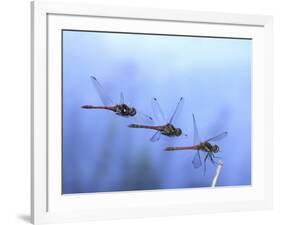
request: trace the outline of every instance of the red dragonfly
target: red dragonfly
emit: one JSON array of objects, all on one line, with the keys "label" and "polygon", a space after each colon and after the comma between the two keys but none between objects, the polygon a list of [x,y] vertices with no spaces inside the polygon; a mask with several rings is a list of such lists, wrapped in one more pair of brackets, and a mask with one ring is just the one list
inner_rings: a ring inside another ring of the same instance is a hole
[{"label": "red dragonfly", "polygon": [[163,125],[156,125],[158,126],[151,125],[131,124],[127,127],[134,128],[142,128],[147,129],[156,130],[156,133],[152,136],[150,140],[153,142],[157,141],[160,139],[161,135],[164,135],[170,137],[188,136],[185,134],[183,134],[181,129],[180,128],[176,128],[173,124],[174,119],[175,119],[181,110],[183,106],[184,102],[184,98],[182,97],[181,97],[178,103],[174,112],[171,117],[168,121],[165,119],[165,116],[156,98],[153,98],[152,103],[154,115],[156,119],[161,120],[163,121]]},{"label": "red dragonfly", "polygon": [[206,160],[209,158],[213,165],[214,164],[219,164],[213,159],[216,158],[220,158],[214,155],[220,151],[220,150],[219,146],[215,144],[212,144],[209,142],[218,141],[224,138],[228,134],[227,132],[223,132],[217,135],[202,142],[198,131],[197,125],[194,114],[193,115],[193,125],[194,131],[193,144],[194,145],[190,146],[168,147],[163,150],[169,151],[184,150],[196,150],[195,156],[194,157],[192,161],[194,168],[199,168],[202,164],[201,159],[200,152],[204,154],[204,173],[205,175],[206,167]]},{"label": "red dragonfly", "polygon": [[102,106],[90,105],[85,105],[81,106],[81,108],[88,109],[101,109],[113,111],[117,115],[124,117],[134,117],[141,116],[146,119],[152,122],[152,118],[141,113],[134,107],[130,107],[127,103],[126,105],[124,101],[124,96],[122,92],[120,94],[120,101],[118,104],[114,104],[112,100],[107,96],[105,91],[101,85],[98,81],[96,77],[92,76],[91,75],[91,80],[103,104]]}]

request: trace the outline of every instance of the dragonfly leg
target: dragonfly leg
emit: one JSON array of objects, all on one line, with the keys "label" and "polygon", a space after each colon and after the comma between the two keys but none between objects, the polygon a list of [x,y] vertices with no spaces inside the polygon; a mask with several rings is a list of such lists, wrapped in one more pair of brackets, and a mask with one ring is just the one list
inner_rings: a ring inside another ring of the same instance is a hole
[{"label": "dragonfly leg", "polygon": [[213,165],[218,165],[218,163],[212,158],[214,157],[210,157],[211,161]]},{"label": "dragonfly leg", "polygon": [[221,157],[217,156],[213,153],[212,152],[212,157],[215,158],[221,159]]},{"label": "dragonfly leg", "polygon": [[209,156],[209,154],[208,152],[204,159],[204,176],[206,172],[206,161]]},{"label": "dragonfly leg", "polygon": [[221,157],[216,157],[213,152],[212,154],[211,152],[210,159],[213,165],[217,165],[220,164],[213,159],[215,158],[219,158]]},{"label": "dragonfly leg", "polygon": [[212,157],[215,158],[221,159],[221,157],[213,155],[215,154],[213,153],[212,152]]}]

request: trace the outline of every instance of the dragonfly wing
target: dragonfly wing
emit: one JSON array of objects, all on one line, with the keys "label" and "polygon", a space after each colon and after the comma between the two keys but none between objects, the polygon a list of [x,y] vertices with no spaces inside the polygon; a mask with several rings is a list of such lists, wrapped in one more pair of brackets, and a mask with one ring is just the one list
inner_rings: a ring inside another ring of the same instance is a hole
[{"label": "dragonfly wing", "polygon": [[187,140],[188,136],[188,134],[184,133],[183,132],[180,136],[176,137],[178,141],[179,140]]},{"label": "dragonfly wing", "polygon": [[199,144],[201,142],[201,138],[200,138],[197,125],[196,120],[194,114],[192,115],[193,117],[193,128],[194,130],[193,143],[195,145]]},{"label": "dragonfly wing", "polygon": [[152,101],[152,107],[154,116],[157,121],[158,122],[162,124],[166,123],[167,121],[164,113],[160,106],[160,105],[157,99],[155,98],[153,98]]},{"label": "dragonfly wing", "polygon": [[228,133],[229,132],[224,132],[222,133],[221,133],[217,135],[216,136],[211,138],[205,141],[208,141],[206,142],[213,141],[218,141],[226,137]]},{"label": "dragonfly wing", "polygon": [[154,122],[152,117],[147,115],[143,113],[137,109],[136,110],[136,115],[134,116],[134,120],[135,119],[137,123],[144,124],[146,124],[150,125],[154,124]]},{"label": "dragonfly wing", "polygon": [[183,107],[184,102],[184,98],[182,97],[181,97],[177,105],[175,110],[172,115],[169,121],[169,123],[172,123],[177,117],[180,113]]},{"label": "dragonfly wing", "polygon": [[159,131],[158,131],[151,137],[150,141],[151,139],[152,142],[159,141],[159,140],[161,136],[161,132]]},{"label": "dragonfly wing", "polygon": [[200,153],[200,150],[196,150],[196,152],[192,161],[193,167],[195,168],[199,168],[202,164]]},{"label": "dragonfly wing", "polygon": [[112,101],[106,94],[103,88],[100,84],[96,78],[97,77],[91,76],[91,80],[102,102],[105,106],[110,106],[114,105]]},{"label": "dragonfly wing", "polygon": [[124,104],[124,95],[122,91],[120,94],[120,104]]}]

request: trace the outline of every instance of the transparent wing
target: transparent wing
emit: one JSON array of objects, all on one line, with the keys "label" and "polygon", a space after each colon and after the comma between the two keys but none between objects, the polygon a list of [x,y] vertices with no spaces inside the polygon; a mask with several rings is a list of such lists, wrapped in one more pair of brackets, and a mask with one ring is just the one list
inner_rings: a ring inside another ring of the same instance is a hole
[{"label": "transparent wing", "polygon": [[120,104],[124,104],[124,96],[122,91],[120,94]]},{"label": "transparent wing", "polygon": [[105,106],[110,106],[114,105],[113,101],[107,96],[103,88],[98,81],[94,76],[91,76],[91,80],[102,102]]},{"label": "transparent wing", "polygon": [[[201,138],[200,138],[197,126],[196,120],[194,114],[192,114],[193,118],[193,127],[194,131],[193,140],[193,144],[196,145],[200,143],[201,142]],[[196,150],[196,152],[192,161],[193,167],[195,168],[199,168],[202,164],[200,153],[200,150]]]},{"label": "transparent wing", "polygon": [[216,136],[206,140],[207,142],[212,141],[218,141],[226,137],[228,133],[229,132],[224,132],[222,133],[221,133],[217,135]]},{"label": "transparent wing", "polygon": [[187,140],[188,136],[188,134],[184,133],[183,133],[179,136],[175,138],[179,141],[180,140]]},{"label": "transparent wing", "polygon": [[182,97],[181,97],[176,107],[176,108],[169,121],[169,123],[172,123],[175,119],[180,113],[183,107],[184,102],[184,98]]},{"label": "transparent wing", "polygon": [[150,140],[153,142],[158,141],[159,140],[161,136],[161,132],[159,131],[157,131],[151,138]]},{"label": "transparent wing", "polygon": [[197,126],[196,120],[194,114],[192,114],[193,118],[193,127],[194,131],[193,140],[193,145],[196,145],[200,143],[201,142],[201,138],[200,138]]},{"label": "transparent wing", "polygon": [[154,124],[154,121],[152,117],[141,112],[140,110],[136,109],[136,114],[133,118],[137,123],[150,125]]},{"label": "transparent wing", "polygon": [[200,153],[200,150],[196,150],[196,152],[193,158],[192,163],[194,168],[199,168],[202,164]]},{"label": "transparent wing", "polygon": [[157,121],[157,122],[162,123],[163,123],[163,124],[167,122],[165,115],[162,109],[161,108],[159,103],[157,99],[155,98],[153,98],[152,101],[152,107],[154,116]]}]

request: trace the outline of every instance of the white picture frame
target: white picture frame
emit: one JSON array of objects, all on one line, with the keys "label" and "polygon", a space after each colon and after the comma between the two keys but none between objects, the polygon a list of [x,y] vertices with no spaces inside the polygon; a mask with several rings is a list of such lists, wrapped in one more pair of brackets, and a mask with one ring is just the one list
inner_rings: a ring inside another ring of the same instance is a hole
[{"label": "white picture frame", "polygon": [[[272,16],[268,16],[202,12],[193,12],[181,10],[171,10],[127,7],[111,7],[99,5],[35,1],[32,5],[32,73],[31,77],[32,85],[32,139],[31,160],[32,164],[31,179],[32,186],[31,209],[31,217],[34,224],[125,218],[162,216],[169,215],[182,215],[190,213],[220,212],[229,211],[263,209],[272,208],[273,196],[273,76]],[[61,155],[58,149],[61,145],[60,135],[61,129],[60,117],[61,99],[61,83],[60,76],[61,38],[60,34],[62,29],[91,29],[93,25],[94,29],[105,30],[158,33],[181,34],[192,33],[192,35],[205,36],[234,37],[249,37],[254,40],[252,86],[253,90],[252,109],[253,133],[252,148],[254,152],[252,157],[253,163],[252,168],[253,182],[252,186],[242,187],[201,188],[185,190],[181,189],[175,190],[144,191],[119,193],[79,194],[65,196],[61,195]],[[198,196],[203,196],[198,201]]]}]

